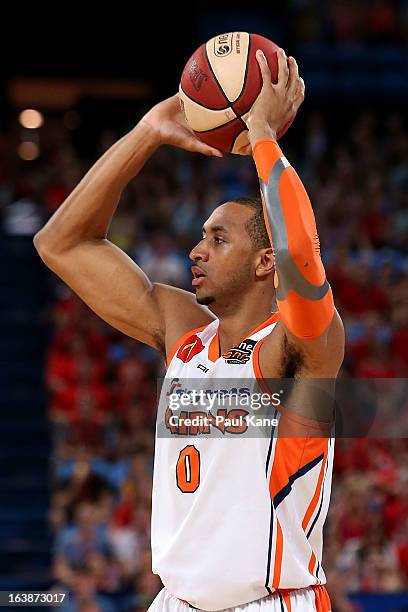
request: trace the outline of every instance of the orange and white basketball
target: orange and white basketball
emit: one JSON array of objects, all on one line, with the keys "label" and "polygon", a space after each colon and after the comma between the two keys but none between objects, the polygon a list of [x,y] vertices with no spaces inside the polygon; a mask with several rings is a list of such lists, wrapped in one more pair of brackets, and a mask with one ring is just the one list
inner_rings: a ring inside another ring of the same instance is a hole
[{"label": "orange and white basketball", "polygon": [[[239,153],[248,143],[248,133],[245,120],[262,87],[262,79],[259,66],[255,56],[257,49],[262,49],[267,59],[271,72],[272,82],[277,83],[278,71],[277,45],[261,35],[242,32],[231,32],[218,35],[199,47],[188,61],[182,73],[179,90],[180,98],[188,124],[200,140],[225,152]],[[278,134],[279,138],[285,133],[290,123]]]}]

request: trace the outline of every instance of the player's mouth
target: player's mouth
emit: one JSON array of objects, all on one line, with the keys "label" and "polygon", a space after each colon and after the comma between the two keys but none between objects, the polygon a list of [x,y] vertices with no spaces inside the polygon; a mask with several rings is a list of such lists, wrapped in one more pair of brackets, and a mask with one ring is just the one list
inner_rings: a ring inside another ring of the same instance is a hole
[{"label": "player's mouth", "polygon": [[200,286],[206,277],[206,274],[197,266],[193,266],[191,269],[193,275],[192,284],[194,286]]}]

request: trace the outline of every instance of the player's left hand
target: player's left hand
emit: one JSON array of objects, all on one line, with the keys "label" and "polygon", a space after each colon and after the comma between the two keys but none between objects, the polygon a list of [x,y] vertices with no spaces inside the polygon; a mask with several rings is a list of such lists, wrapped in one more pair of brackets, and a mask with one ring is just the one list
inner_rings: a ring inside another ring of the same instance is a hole
[{"label": "player's left hand", "polygon": [[[268,129],[276,139],[286,125],[294,120],[298,110],[305,97],[305,84],[299,73],[297,62],[293,57],[286,58],[284,50],[280,49],[278,53],[278,83],[272,84],[271,73],[265,55],[259,49],[256,54],[256,58],[260,67],[263,83],[261,91],[253,105],[246,122],[249,131],[250,141],[254,140],[253,136]],[[244,154],[250,154],[250,145],[247,149]]]},{"label": "player's left hand", "polygon": [[141,122],[149,125],[153,130],[158,144],[164,144],[173,145],[184,149],[188,151],[201,153],[208,156],[212,156],[223,157],[222,152],[217,149],[206,144],[197,138],[188,125],[181,107],[180,102],[179,93],[155,105],[141,120]]}]

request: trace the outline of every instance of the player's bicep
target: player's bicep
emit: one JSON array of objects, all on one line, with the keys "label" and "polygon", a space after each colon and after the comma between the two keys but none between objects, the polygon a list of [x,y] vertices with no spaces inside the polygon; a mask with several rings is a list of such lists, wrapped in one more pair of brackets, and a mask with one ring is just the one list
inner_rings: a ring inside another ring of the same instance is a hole
[{"label": "player's bicep", "polygon": [[134,338],[161,350],[164,345],[164,323],[160,308],[154,296],[154,289],[152,284],[144,273],[131,258],[108,240],[95,240],[82,243],[61,254],[43,253],[38,249],[44,261],[98,316],[117,329]]}]

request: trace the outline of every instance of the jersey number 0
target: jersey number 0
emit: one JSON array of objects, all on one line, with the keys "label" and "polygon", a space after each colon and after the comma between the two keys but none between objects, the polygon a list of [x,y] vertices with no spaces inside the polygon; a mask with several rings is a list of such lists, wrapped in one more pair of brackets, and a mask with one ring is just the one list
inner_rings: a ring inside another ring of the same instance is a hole
[{"label": "jersey number 0", "polygon": [[176,467],[176,479],[178,488],[184,493],[194,493],[198,488],[200,484],[200,454],[197,448],[193,445],[188,445],[181,450],[179,456]]}]

